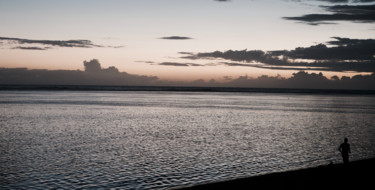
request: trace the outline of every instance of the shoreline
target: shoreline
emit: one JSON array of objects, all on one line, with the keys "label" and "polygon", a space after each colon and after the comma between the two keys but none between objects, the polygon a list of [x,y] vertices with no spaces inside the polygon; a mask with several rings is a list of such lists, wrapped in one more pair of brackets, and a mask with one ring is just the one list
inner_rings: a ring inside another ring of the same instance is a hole
[{"label": "shoreline", "polygon": [[183,187],[177,187],[176,189],[192,190],[203,189],[278,189],[313,189],[320,188],[349,189],[365,189],[373,186],[374,180],[373,173],[375,170],[375,158],[360,160],[351,162],[347,165],[341,164],[334,164],[316,167],[290,171],[273,173],[257,176],[210,183]]},{"label": "shoreline", "polygon": [[232,87],[204,87],[170,86],[121,86],[83,85],[12,85],[0,84],[0,91],[144,91],[179,92],[224,92],[247,93],[282,93],[305,94],[336,94],[359,95],[375,95],[375,90],[362,90],[358,89],[354,90],[344,89],[310,89],[288,88],[254,88]]}]

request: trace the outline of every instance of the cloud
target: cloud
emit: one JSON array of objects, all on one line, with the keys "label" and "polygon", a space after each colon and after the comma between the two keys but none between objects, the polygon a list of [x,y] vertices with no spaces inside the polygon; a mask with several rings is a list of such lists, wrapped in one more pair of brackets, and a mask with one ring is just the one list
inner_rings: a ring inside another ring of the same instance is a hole
[{"label": "cloud", "polygon": [[223,52],[219,51],[202,53],[196,53],[198,54],[182,57],[185,58],[192,59],[211,58],[220,58],[228,60],[237,61],[244,61],[248,62],[259,61],[265,61],[265,60],[270,58],[272,59],[271,55],[261,50],[249,50],[251,51],[243,50],[236,51],[230,50]]},{"label": "cloud", "polygon": [[134,62],[141,63],[154,64],[156,62],[152,61],[136,61]]},{"label": "cloud", "polygon": [[[124,46],[107,46],[99,45],[95,44],[89,40],[38,40],[26,39],[18,38],[0,37],[0,45],[6,45],[8,46],[13,44],[22,45],[22,46],[11,47],[11,49],[35,50],[45,50],[50,49],[53,47],[60,47],[79,48],[93,48],[98,47],[117,48],[121,48]],[[39,45],[43,47],[29,46],[30,45]]]},{"label": "cloud", "polygon": [[15,49],[28,50],[47,50],[51,48],[47,47],[30,47],[16,46],[18,47],[14,47],[11,49]]},{"label": "cloud", "polygon": [[375,2],[375,0],[320,0],[318,1],[323,1],[333,3],[366,3]]},{"label": "cloud", "polygon": [[251,78],[247,76],[241,76],[228,82],[227,81],[227,85],[234,87],[238,87],[267,88],[292,88],[299,89],[297,88],[306,89],[350,89],[375,90],[375,74],[367,75],[356,75],[351,78],[344,76],[340,79],[339,77],[335,76],[330,79],[326,78],[322,73],[310,73],[303,71],[299,71],[298,73],[293,73],[292,77],[288,78],[281,77],[280,75],[275,76],[271,76],[263,75],[256,78]]},{"label": "cloud", "polygon": [[229,2],[231,0],[215,0],[213,1],[224,2]]},{"label": "cloud", "polygon": [[188,40],[193,39],[193,38],[182,36],[169,36],[165,37],[161,37],[160,39],[169,40]]},{"label": "cloud", "polygon": [[0,37],[0,40],[3,41],[12,41],[18,44],[34,44],[47,45],[63,47],[75,47],[86,48],[99,47],[103,47],[98,45],[93,44],[90,40],[69,40],[65,41],[59,40],[36,40],[26,39],[16,38]]},{"label": "cloud", "polygon": [[182,67],[197,66],[205,66],[203,65],[192,63],[185,63],[169,62],[161,62],[163,63],[158,63],[158,65],[169,66],[175,66]]},{"label": "cloud", "polygon": [[[196,60],[194,59],[222,59],[232,61],[237,61],[235,62],[224,62],[226,61],[219,62],[219,65],[233,66],[252,67],[270,69],[275,69],[282,70],[280,69],[295,70],[301,70],[296,67],[306,67],[307,70],[307,64],[301,63],[294,63],[291,65],[289,61],[285,59],[279,59],[278,56],[273,56],[271,52],[267,52],[259,50],[230,50],[222,52],[220,51],[202,53],[198,53],[194,55],[182,57],[183,58]],[[293,67],[287,67],[289,66]]]},{"label": "cloud", "polygon": [[191,52],[178,52],[179,54],[186,55],[193,55],[195,53]]},{"label": "cloud", "polygon": [[[374,61],[375,49],[375,39],[352,39],[348,38],[332,37],[333,41],[328,41],[326,46],[325,44],[320,44],[312,46],[306,48],[300,47],[290,51],[285,51],[281,52],[281,55],[285,55],[291,58],[297,59],[298,58],[303,59],[326,60],[336,60],[343,61],[354,60],[359,61],[357,60],[368,61]],[[327,45],[333,45],[333,47],[328,47]]]},{"label": "cloud", "polygon": [[149,76],[129,74],[125,72],[120,72],[116,67],[102,68],[98,60],[94,59],[89,61],[84,61],[85,71],[75,70],[29,70],[25,68],[12,69],[4,68],[0,68],[0,84],[24,84],[31,85],[35,84],[42,85],[113,85],[151,85],[159,79],[154,76]]},{"label": "cloud", "polygon": [[344,71],[367,72],[375,72],[375,39],[351,39],[347,38],[333,37],[331,41],[326,42],[326,44],[320,44],[308,47],[299,47],[292,50],[265,51],[259,50],[229,50],[223,52],[219,51],[191,54],[186,54],[182,58],[195,60],[196,59],[222,59],[236,62],[219,62],[223,65],[230,66],[243,66],[260,68],[278,70],[305,70],[328,71]]},{"label": "cloud", "polygon": [[281,77],[280,75],[272,76],[263,75],[256,78],[252,78],[247,76],[240,76],[236,78],[229,76],[223,76],[225,82],[218,82],[212,79],[207,81],[199,79],[189,82],[169,81],[161,80],[154,76],[149,76],[129,74],[125,72],[121,72],[115,67],[102,68],[98,60],[94,59],[89,61],[84,61],[85,71],[75,70],[29,70],[26,68],[18,68],[14,69],[6,68],[0,68],[0,85],[93,85],[116,86],[177,86],[228,87],[263,88],[292,88],[315,89],[352,89],[375,90],[375,73],[371,75],[357,75],[350,78],[345,76],[340,78],[335,76],[330,79],[326,78],[322,73],[310,73],[303,71],[294,73],[292,77],[288,78]]},{"label": "cloud", "polygon": [[[375,5],[336,5],[332,6],[320,6],[332,14],[309,14],[301,16],[295,17],[283,17],[284,19],[289,20],[301,21],[312,25],[327,24],[326,21],[347,21],[363,23],[370,23],[375,22]],[[374,2],[372,1],[365,1],[368,2]],[[365,2],[364,0],[360,2]]]},{"label": "cloud", "polygon": [[320,0],[318,1],[323,1],[333,3],[346,3],[349,1],[347,0]]},{"label": "cloud", "polygon": [[101,72],[102,70],[101,66],[98,60],[97,59],[93,59],[89,61],[84,61],[85,72],[94,73]]},{"label": "cloud", "polygon": [[120,48],[124,48],[126,46],[120,45],[116,46],[100,46],[103,47],[112,48],[116,49]]}]

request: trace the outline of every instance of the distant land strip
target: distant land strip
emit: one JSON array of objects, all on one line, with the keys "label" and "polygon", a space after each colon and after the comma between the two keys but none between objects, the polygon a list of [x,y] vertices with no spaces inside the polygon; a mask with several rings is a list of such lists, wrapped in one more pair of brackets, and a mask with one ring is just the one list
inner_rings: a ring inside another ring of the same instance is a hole
[{"label": "distant land strip", "polygon": [[344,94],[373,95],[375,94],[375,90],[359,90],[337,89],[309,89],[275,88],[248,88],[226,87],[188,87],[166,86],[106,86],[84,85],[0,85],[0,91],[10,91],[8,90],[17,91],[81,91],[152,91],[191,92],[232,92],[255,93],[287,93],[310,94]]}]

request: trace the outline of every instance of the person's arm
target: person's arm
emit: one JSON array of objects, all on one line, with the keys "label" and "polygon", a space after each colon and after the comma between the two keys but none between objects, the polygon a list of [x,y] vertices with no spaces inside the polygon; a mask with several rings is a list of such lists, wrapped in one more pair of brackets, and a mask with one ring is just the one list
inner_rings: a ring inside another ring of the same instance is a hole
[{"label": "person's arm", "polygon": [[338,149],[342,154],[342,145],[340,145]]}]

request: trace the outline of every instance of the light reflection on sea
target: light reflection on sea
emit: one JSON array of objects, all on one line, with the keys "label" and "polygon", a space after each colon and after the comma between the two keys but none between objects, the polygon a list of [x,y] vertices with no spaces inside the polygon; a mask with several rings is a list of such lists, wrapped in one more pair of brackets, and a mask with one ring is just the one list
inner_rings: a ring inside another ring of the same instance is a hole
[{"label": "light reflection on sea", "polygon": [[161,189],[250,176],[322,165],[331,162],[342,162],[337,149],[344,137],[348,137],[352,148],[352,160],[375,157],[375,100],[375,96],[270,94],[252,93],[124,92],[14,91],[0,91],[0,188],[30,189],[115,188],[138,189]]}]

